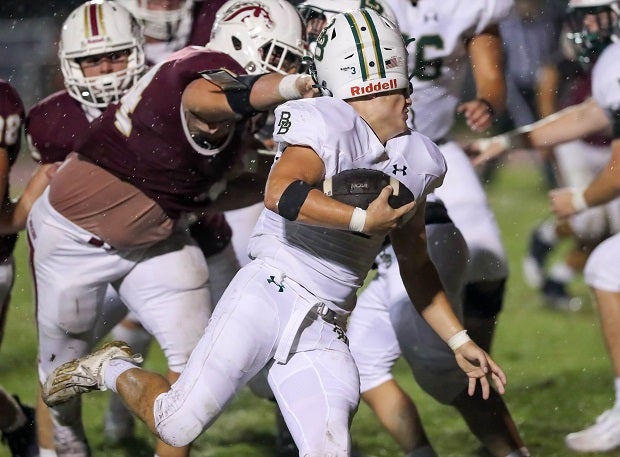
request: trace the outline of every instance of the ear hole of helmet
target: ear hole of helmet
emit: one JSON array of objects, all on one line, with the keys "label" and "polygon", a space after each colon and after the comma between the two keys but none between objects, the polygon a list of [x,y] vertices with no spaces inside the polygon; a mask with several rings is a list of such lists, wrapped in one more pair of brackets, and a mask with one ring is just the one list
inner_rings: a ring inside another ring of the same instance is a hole
[{"label": "ear hole of helmet", "polygon": [[242,44],[240,40],[237,37],[233,36],[234,37],[231,37],[232,44],[234,48],[234,49],[238,51],[242,49]]}]

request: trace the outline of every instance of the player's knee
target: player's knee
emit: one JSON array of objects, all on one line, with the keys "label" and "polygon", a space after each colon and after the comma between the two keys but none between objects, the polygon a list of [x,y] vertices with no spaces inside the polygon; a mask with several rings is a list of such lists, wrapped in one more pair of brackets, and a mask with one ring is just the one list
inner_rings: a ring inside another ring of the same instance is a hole
[{"label": "player's knee", "polygon": [[167,420],[160,422],[156,425],[157,433],[160,439],[167,444],[174,447],[180,447],[187,446],[197,438],[203,430],[203,425],[193,414],[187,414],[183,415],[178,415],[170,416]]},{"label": "player's knee", "polygon": [[155,422],[155,428],[160,439],[170,446],[177,447],[182,447],[188,445],[198,437],[202,432],[217,416],[221,410],[220,408],[212,408],[215,412],[211,415],[207,415],[205,410],[198,409],[197,402],[179,401],[179,393],[172,390],[160,395],[156,398],[153,411]]},{"label": "player's knee", "polygon": [[498,280],[490,281],[482,281],[470,283],[465,286],[464,303],[463,309],[465,317],[483,318],[483,319],[495,317],[502,310],[505,291],[506,278]]}]

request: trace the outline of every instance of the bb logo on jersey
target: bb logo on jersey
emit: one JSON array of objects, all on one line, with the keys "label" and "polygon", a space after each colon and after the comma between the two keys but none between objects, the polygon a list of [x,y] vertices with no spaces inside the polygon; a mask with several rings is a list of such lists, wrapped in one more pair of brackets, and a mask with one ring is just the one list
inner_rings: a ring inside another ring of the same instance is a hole
[{"label": "bb logo on jersey", "polygon": [[287,133],[291,126],[290,117],[291,117],[291,113],[287,111],[282,111],[280,119],[278,123],[278,129],[277,134],[283,134]]},{"label": "bb logo on jersey", "polygon": [[372,82],[361,86],[355,85],[350,87],[351,96],[358,96],[370,94],[377,92],[380,92],[392,90],[397,90],[397,80],[394,78],[387,81]]}]

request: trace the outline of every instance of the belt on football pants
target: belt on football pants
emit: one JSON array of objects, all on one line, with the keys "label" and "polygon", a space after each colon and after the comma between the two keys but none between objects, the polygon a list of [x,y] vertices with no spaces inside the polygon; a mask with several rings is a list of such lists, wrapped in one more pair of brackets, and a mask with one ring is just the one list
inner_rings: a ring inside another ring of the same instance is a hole
[{"label": "belt on football pants", "polygon": [[324,303],[320,303],[311,309],[310,313],[313,313],[328,323],[340,326],[344,328],[346,321],[346,317],[339,314],[331,309]]}]

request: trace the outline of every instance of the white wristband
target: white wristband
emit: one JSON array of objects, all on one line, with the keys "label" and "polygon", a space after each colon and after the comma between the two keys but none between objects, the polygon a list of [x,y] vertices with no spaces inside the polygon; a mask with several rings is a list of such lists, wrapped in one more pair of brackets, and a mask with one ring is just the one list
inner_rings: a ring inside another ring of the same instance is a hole
[{"label": "white wristband", "polygon": [[478,149],[483,150],[490,146],[493,143],[499,143],[499,144],[503,150],[507,150],[510,146],[510,142],[508,136],[504,134],[498,135],[493,137],[477,139],[475,143],[480,148]]},{"label": "white wristband", "polygon": [[463,330],[450,337],[447,343],[451,350],[455,351],[464,344],[472,340],[467,334],[467,330]]},{"label": "white wristband", "polygon": [[585,188],[572,188],[572,197],[571,202],[573,207],[576,212],[580,212],[588,208],[588,205],[586,201],[584,196]]},{"label": "white wristband", "polygon": [[278,87],[279,93],[283,99],[288,100],[293,100],[301,98],[302,95],[299,91],[296,85],[297,80],[304,75],[293,74],[295,75],[288,75],[281,79]]},{"label": "white wristband", "polygon": [[355,207],[350,220],[349,225],[349,230],[357,232],[363,232],[366,220],[366,211],[358,207]]}]

